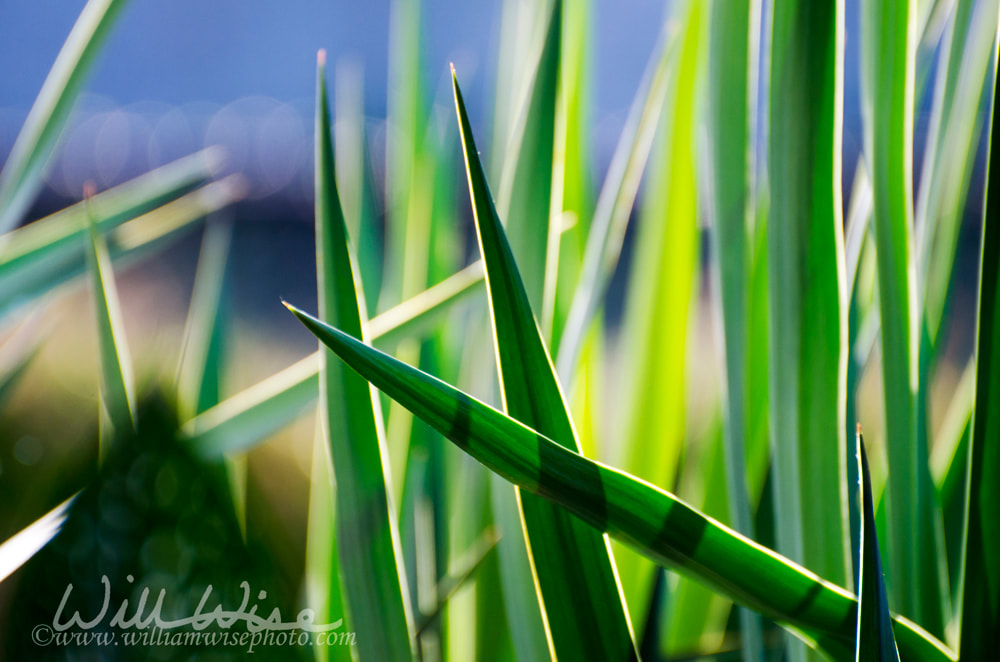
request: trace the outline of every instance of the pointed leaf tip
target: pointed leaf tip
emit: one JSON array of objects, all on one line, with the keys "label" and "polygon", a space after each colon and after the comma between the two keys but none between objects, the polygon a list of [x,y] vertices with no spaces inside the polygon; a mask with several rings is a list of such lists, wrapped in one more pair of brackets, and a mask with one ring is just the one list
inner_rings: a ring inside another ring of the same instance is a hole
[{"label": "pointed leaf tip", "polygon": [[321,48],[317,52],[317,65],[320,67],[325,67],[327,58],[327,54],[326,49]]}]

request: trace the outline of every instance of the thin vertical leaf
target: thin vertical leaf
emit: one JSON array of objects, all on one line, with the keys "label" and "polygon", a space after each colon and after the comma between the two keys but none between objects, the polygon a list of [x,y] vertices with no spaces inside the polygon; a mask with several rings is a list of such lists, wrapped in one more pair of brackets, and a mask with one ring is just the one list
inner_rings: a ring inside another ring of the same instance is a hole
[{"label": "thin vertical leaf", "polygon": [[870,165],[873,196],[873,222],[877,260],[881,337],[882,377],[886,419],[888,463],[893,470],[888,482],[888,511],[891,515],[888,541],[889,581],[894,609],[923,623],[926,606],[921,604],[921,556],[936,554],[936,549],[926,547],[928,521],[923,520],[924,500],[930,491],[921,488],[928,472],[926,446],[922,447],[916,429],[915,397],[918,386],[918,342],[913,230],[912,155],[914,113],[914,66],[916,31],[916,8],[914,0],[869,1],[862,4],[862,109],[865,128],[865,152]]},{"label": "thin vertical leaf", "polygon": [[856,445],[862,495],[860,560],[859,566],[857,631],[855,655],[856,662],[899,662],[899,655],[892,630],[892,621],[888,604],[888,595],[883,576],[881,558],[875,528],[875,517],[869,468],[860,425],[858,423]]},{"label": "thin vertical leaf", "polygon": [[[592,156],[589,150],[591,111],[592,66],[593,20],[593,3],[589,0],[579,0],[562,6],[563,18],[553,157],[552,187],[546,281],[542,314],[542,327],[551,347],[558,348],[574,290],[578,281],[584,246],[592,222],[594,198],[592,179]],[[559,233],[558,240],[553,242],[552,233]]]},{"label": "thin vertical leaf", "polygon": [[[337,551],[336,487],[330,454],[330,447],[324,434],[324,425],[321,416],[317,416],[311,468],[306,539],[306,553],[304,579],[307,605],[315,614],[315,623],[333,623],[345,615],[344,588],[341,579],[341,569]],[[315,662],[329,662],[333,660],[351,660],[351,649],[343,646],[313,645],[313,651]]]},{"label": "thin vertical leaf", "polygon": [[[1000,499],[1000,130],[1000,107],[997,97],[1000,92],[1000,79],[995,75],[985,216],[982,233],[982,258],[980,271],[975,405],[968,458],[967,509],[965,515],[965,544],[959,617],[960,627],[959,651],[963,660],[988,659],[1000,649],[1000,577],[1000,521],[995,512]],[[997,47],[995,42],[993,56],[994,72],[997,60]]]},{"label": "thin vertical leaf", "polygon": [[81,13],[56,59],[29,113],[0,175],[0,234],[6,233],[21,221],[41,187],[44,170],[70,114],[72,107],[97,54],[125,4],[125,0],[89,0]]},{"label": "thin vertical leaf", "polygon": [[548,264],[548,257],[558,258],[559,231],[550,231],[551,219],[553,155],[555,136],[557,85],[560,59],[562,24],[562,1],[555,0],[547,24],[547,29],[524,110],[515,126],[512,138],[507,148],[498,194],[498,210],[507,223],[507,233],[533,310],[542,311],[547,272],[557,266]]},{"label": "thin vertical leaf", "polygon": [[225,322],[223,303],[226,267],[232,234],[232,222],[223,220],[206,224],[184,336],[185,340],[178,372],[178,414],[181,420],[186,420],[218,404],[221,398],[222,359]]},{"label": "thin vertical leaf", "polygon": [[[367,383],[331,360],[330,352],[321,353],[320,379],[320,404],[336,482],[336,537],[349,627],[357,633],[358,655],[366,659],[404,660],[414,657],[413,623],[401,561],[395,509],[388,492],[389,481],[386,451],[379,424],[378,400]],[[325,81],[325,52],[321,51],[318,59],[316,117],[316,231],[319,308],[321,316],[345,328],[356,338],[364,339],[364,302],[359,300],[360,291],[335,183],[332,137]]]},{"label": "thin vertical leaf", "polygon": [[[711,208],[713,249],[722,313],[725,365],[725,416],[723,454],[730,521],[736,530],[753,539],[752,517],[747,482],[746,452],[749,445],[747,431],[749,340],[748,326],[750,290],[752,212],[755,208],[754,190],[756,162],[755,135],[757,97],[756,72],[759,57],[760,3],[739,1],[713,3],[709,41],[708,106],[711,143]],[[741,608],[740,617],[744,660],[760,659],[763,642],[759,617]]]},{"label": "thin vertical leaf", "polygon": [[768,228],[771,383],[771,421],[778,550],[840,585],[849,586],[848,524],[846,506],[846,288],[841,200],[841,147],[843,79],[844,3],[778,0],[773,5],[770,65],[770,114],[768,180],[771,188]]},{"label": "thin vertical leaf", "polygon": [[336,118],[334,127],[337,183],[349,235],[358,258],[359,267],[365,275],[365,301],[377,301],[381,280],[379,261],[381,249],[375,218],[374,183],[368,148],[364,99],[364,72],[361,64],[350,62],[338,62],[335,77],[334,113]]},{"label": "thin vertical leaf", "polygon": [[[135,428],[131,361],[126,343],[117,289],[105,238],[97,232],[93,216],[88,212],[89,236],[88,264],[97,328],[100,368],[100,402],[110,427],[106,429],[102,424],[99,457],[102,461],[110,450],[108,446],[116,429],[120,434]],[[92,196],[92,191],[86,191],[88,199]]]},{"label": "thin vertical leaf", "polygon": [[[522,520],[554,657],[573,659],[595,656],[605,659],[628,659],[637,655],[607,539],[582,522],[536,496],[522,493],[520,499]],[[456,77],[454,92],[480,248],[484,259],[504,405],[511,416],[540,431],[567,448],[579,452],[579,445],[550,359],[534,317],[525,286],[491,198]]]}]

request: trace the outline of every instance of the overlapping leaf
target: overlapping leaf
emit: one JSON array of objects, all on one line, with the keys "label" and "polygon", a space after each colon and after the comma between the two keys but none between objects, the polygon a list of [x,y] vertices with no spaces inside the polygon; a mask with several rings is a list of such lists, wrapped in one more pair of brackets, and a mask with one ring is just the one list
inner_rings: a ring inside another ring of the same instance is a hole
[{"label": "overlapping leaf", "polygon": [[[520,506],[534,572],[555,656],[576,660],[592,654],[608,659],[624,659],[636,655],[627,614],[617,582],[614,564],[606,539],[582,522],[533,495],[520,494]],[[480,248],[484,259],[504,405],[511,416],[544,433],[568,449],[580,451],[552,365],[535,320],[528,296],[489,191],[456,77],[454,91]]]}]

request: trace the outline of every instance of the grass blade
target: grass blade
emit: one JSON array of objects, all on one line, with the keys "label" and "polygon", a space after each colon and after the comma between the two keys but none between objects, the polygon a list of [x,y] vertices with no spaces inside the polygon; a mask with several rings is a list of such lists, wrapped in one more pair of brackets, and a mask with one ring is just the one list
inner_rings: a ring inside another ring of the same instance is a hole
[{"label": "grass blade", "polygon": [[[1000,590],[1000,556],[997,552],[1000,535],[1000,521],[996,516],[996,508],[1000,500],[1000,403],[1000,130],[1000,105],[996,102],[1000,89],[1000,76],[994,82],[986,206],[982,238],[982,259],[980,272],[975,406],[968,459],[967,508],[965,516],[965,545],[962,577],[959,649],[963,660],[987,659],[1000,649],[1000,605],[997,600]],[[995,43],[993,55],[994,71],[997,63],[997,48]]]},{"label": "grass blade", "polygon": [[58,534],[68,515],[68,511],[75,498],[75,495],[54,508],[34,522],[0,544],[0,584],[39,551],[53,538]]},{"label": "grass blade", "polygon": [[[636,655],[630,624],[617,581],[615,566],[606,538],[560,509],[536,496],[521,493],[520,500],[522,520],[554,656],[577,660],[593,654],[606,659],[626,659]],[[479,158],[459,86],[453,70],[454,92],[480,248],[484,259],[504,405],[510,415],[578,453],[580,449],[554,370],[534,317],[528,295],[493,203]]]},{"label": "grass blade", "polygon": [[875,528],[875,517],[868,461],[859,423],[857,433],[857,453],[862,495],[860,564],[856,651],[856,662],[899,662],[899,656],[892,631],[892,622],[888,604],[888,596],[884,581],[880,553]]},{"label": "grass blade", "polygon": [[542,311],[547,272],[558,267],[548,263],[547,257],[558,257],[559,231],[551,232],[549,225],[553,223],[552,204],[552,174],[554,162],[557,82],[560,63],[562,24],[562,1],[554,0],[539,58],[532,77],[529,95],[506,149],[503,172],[500,179],[498,206],[501,216],[507,220],[507,234],[527,291],[532,310]]},{"label": "grass blade", "polygon": [[[753,212],[755,208],[756,141],[757,69],[759,57],[760,2],[726,3],[715,2],[712,9],[710,29],[708,90],[709,130],[711,137],[711,209],[713,249],[722,313],[725,363],[725,432],[722,447],[730,519],[735,529],[750,537],[754,537],[746,468],[749,347],[748,308],[750,300]],[[746,610],[739,610],[744,660],[760,659],[763,644],[759,617]],[[731,103],[730,99],[744,100],[740,103]]]},{"label": "grass blade", "polygon": [[[306,558],[304,576],[307,603],[316,615],[315,622],[331,623],[345,614],[343,585],[341,581],[341,570],[337,552],[336,517],[336,489],[332,463],[321,417],[317,415],[311,471],[306,538]],[[328,662],[332,660],[351,660],[351,650],[341,646],[317,646],[313,647],[314,659],[318,662]]]},{"label": "grass blade", "polygon": [[41,186],[44,169],[70,114],[74,102],[97,54],[125,4],[125,0],[89,0],[66,40],[31,109],[0,176],[0,234],[9,231],[20,222]]},{"label": "grass blade", "polygon": [[[814,639],[836,659],[849,659],[853,653],[857,603],[851,594],[696,511],[672,495],[641,480],[578,455],[468,395],[369,346],[290,305],[286,304],[308,329],[376,387],[386,392],[491,470],[523,488],[551,499],[588,523],[641,551],[654,561],[707,584],[734,600],[770,616]],[[946,646],[909,621],[896,617],[893,628],[900,648],[907,660],[955,660]]]},{"label": "grass blade", "polygon": [[[26,280],[37,279],[42,286],[47,282],[39,275],[51,270],[51,264],[59,264],[73,256],[82,262],[84,240],[88,232],[86,204],[82,202],[0,237],[0,291],[5,293],[2,299],[4,308],[9,307],[9,302],[28,298]],[[205,150],[167,165],[119,186],[94,196],[89,205],[99,232],[104,233],[135,217],[190,191],[203,182],[217,169],[220,159],[220,151],[216,148]]]},{"label": "grass blade", "polygon": [[927,152],[924,157],[915,217],[917,232],[918,273],[923,322],[931,349],[936,346],[950,283],[967,192],[976,156],[978,139],[986,119],[980,101],[983,94],[987,93],[991,49],[995,40],[998,11],[997,3],[962,0],[957,3],[947,38],[943,42],[930,124]]},{"label": "grass blade", "polygon": [[[232,175],[184,195],[113,229],[105,235],[110,257],[118,266],[123,267],[142,260],[146,256],[183,236],[183,230],[192,228],[194,222],[231,204],[245,196],[245,187],[241,175]],[[75,236],[75,246],[61,246],[52,250],[43,249],[40,257],[20,265],[12,272],[0,277],[0,286],[15,278],[16,285],[9,289],[0,287],[0,318],[7,316],[52,290],[82,274],[86,269],[86,227],[81,235]]]},{"label": "grass blade", "polygon": [[[117,289],[106,242],[103,236],[98,234],[93,217],[89,216],[89,241],[88,262],[97,328],[101,377],[100,384],[100,396],[102,411],[110,425],[107,430],[102,424],[99,459],[107,457],[109,440],[135,428],[131,361],[126,344]],[[89,200],[93,192],[85,192]]]},{"label": "grass blade", "polygon": [[222,359],[225,318],[222,308],[227,262],[232,236],[232,222],[218,221],[206,225],[197,267],[178,372],[178,417],[184,421],[218,404],[221,398]]},{"label": "grass blade", "polygon": [[771,328],[771,423],[778,550],[840,586],[850,586],[846,481],[846,285],[841,200],[841,141],[843,80],[844,2],[817,2],[789,0],[773,4],[770,64],[770,115],[768,179],[771,193],[768,224]]},{"label": "grass blade", "polygon": [[873,223],[876,249],[881,327],[882,375],[885,410],[893,414],[886,419],[888,463],[894,470],[888,482],[888,510],[891,514],[887,547],[890,560],[888,581],[896,610],[923,623],[929,605],[922,604],[921,556],[934,553],[926,544],[930,522],[924,521],[926,490],[922,488],[927,472],[927,450],[917,435],[915,399],[918,387],[918,343],[913,231],[912,163],[916,5],[915,0],[890,0],[866,3],[862,15],[862,106],[865,129],[865,151],[870,168],[873,196]]},{"label": "grass blade", "polygon": [[[356,630],[360,657],[373,659],[402,660],[414,657],[413,621],[401,560],[395,510],[389,495],[387,456],[379,424],[378,400],[368,383],[332,361],[332,354],[322,351],[319,376],[321,415],[330,449],[336,483],[336,537],[349,627]],[[316,219],[317,271],[320,315],[348,328],[357,338],[363,338],[364,302],[360,301],[352,255],[336,189],[331,129],[325,81],[325,51],[318,56],[316,118]]]}]

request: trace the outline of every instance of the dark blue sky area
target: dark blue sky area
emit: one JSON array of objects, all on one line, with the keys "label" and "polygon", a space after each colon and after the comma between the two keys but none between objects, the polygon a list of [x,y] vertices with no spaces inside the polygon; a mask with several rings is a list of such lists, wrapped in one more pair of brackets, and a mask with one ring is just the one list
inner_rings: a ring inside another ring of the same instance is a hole
[{"label": "dark blue sky area", "polygon": [[[325,47],[333,59],[348,56],[364,63],[368,113],[384,116],[390,5],[389,0],[339,1],[302,0],[287,2],[268,0],[133,0],[126,8],[86,88],[123,105],[140,101],[158,101],[176,105],[198,100],[224,104],[245,96],[262,95],[288,101],[313,94],[315,52]],[[0,5],[0,62],[4,62],[4,75],[0,85],[0,106],[26,112],[83,4],[83,0],[4,0]],[[664,11],[662,1],[639,0],[628,3],[627,12],[616,3],[596,3],[594,63],[597,71],[597,116],[627,107],[658,34]],[[500,1],[470,2],[425,2],[424,15],[425,70],[431,79],[445,75],[450,59],[471,69],[466,85],[481,93],[482,79],[494,76],[500,17]]]}]

